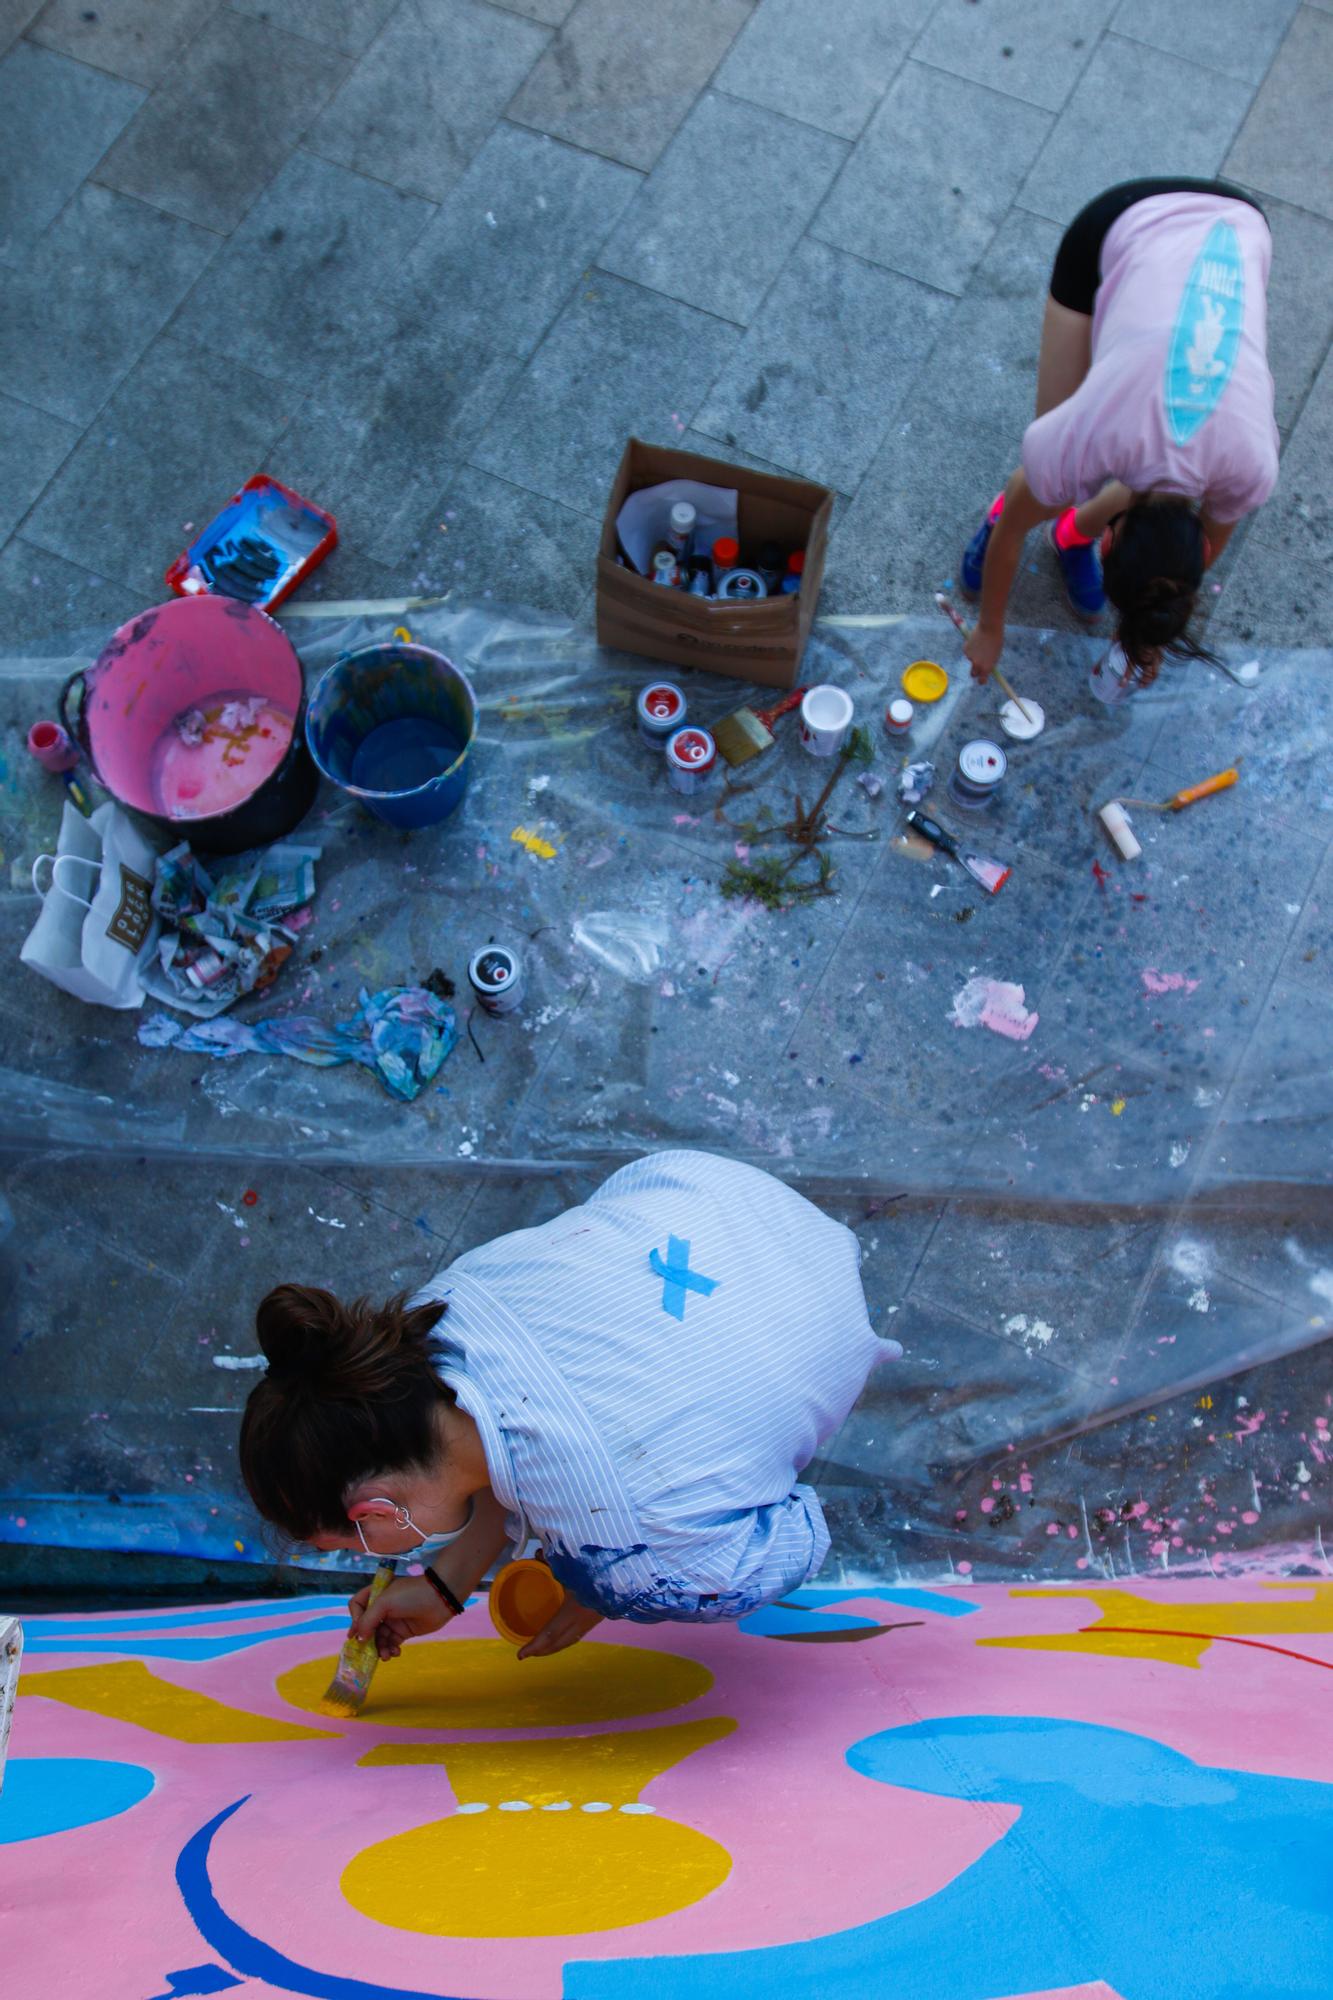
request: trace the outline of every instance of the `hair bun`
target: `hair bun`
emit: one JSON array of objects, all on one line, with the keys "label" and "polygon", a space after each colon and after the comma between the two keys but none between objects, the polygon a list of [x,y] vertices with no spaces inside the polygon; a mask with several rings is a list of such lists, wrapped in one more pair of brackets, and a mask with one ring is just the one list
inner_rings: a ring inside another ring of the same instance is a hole
[{"label": "hair bun", "polygon": [[323,1288],[285,1283],[267,1293],[255,1314],[258,1343],[268,1362],[268,1375],[279,1388],[304,1391],[322,1398],[355,1401],[386,1393],[400,1372],[400,1356],[405,1347],[421,1348],[445,1307],[436,1301],[408,1310],[402,1294],[378,1310],[365,1298],[345,1303]]}]

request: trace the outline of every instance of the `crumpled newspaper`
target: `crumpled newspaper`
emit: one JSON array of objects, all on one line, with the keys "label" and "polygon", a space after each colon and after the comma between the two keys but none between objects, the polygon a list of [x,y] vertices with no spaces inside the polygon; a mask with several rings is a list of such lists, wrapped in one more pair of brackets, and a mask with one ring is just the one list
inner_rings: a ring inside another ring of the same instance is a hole
[{"label": "crumpled newspaper", "polygon": [[205,1020],[214,1018],[245,994],[267,987],[293,951],[296,933],[311,921],[318,847],[280,843],[227,862],[224,873],[211,876],[186,842],[157,860],[152,904],[164,923],[156,958],[147,962],[142,973],[144,987],[156,998]]},{"label": "crumpled newspaper", "polygon": [[422,987],[391,987],[371,995],[362,988],[356,1013],[346,1022],[331,1025],[307,1016],[275,1017],[250,1024],[222,1019],[191,1027],[158,1013],[142,1021],[137,1032],[140,1045],[227,1057],[249,1052],[285,1055],[321,1068],[354,1062],[373,1070],[390,1096],[411,1103],[438,1072],[458,1040],[453,1009]]}]

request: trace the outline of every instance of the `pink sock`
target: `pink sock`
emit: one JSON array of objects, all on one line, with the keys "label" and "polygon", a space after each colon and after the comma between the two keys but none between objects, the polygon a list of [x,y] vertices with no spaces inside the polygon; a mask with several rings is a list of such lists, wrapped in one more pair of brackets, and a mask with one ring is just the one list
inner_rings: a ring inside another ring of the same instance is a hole
[{"label": "pink sock", "polygon": [[1071,507],[1057,519],[1054,529],[1054,539],[1057,546],[1063,550],[1090,546],[1094,538],[1080,533],[1075,526],[1075,509]]},{"label": "pink sock", "polygon": [[987,516],[987,522],[993,526],[1003,511],[1005,495],[1002,493],[997,496],[990,509]]}]

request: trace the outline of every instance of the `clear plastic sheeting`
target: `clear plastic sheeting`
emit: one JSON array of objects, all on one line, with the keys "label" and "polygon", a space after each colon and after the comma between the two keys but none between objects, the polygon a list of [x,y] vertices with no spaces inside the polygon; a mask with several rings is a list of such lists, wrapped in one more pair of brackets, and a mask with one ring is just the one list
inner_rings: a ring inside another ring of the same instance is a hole
[{"label": "clear plastic sheeting", "polygon": [[[1088,679],[1105,643],[1059,632],[1013,633],[1004,670],[1048,718],[1032,744],[999,734],[1000,694],[970,683],[954,631],[938,616],[821,620],[802,677],[845,686],[871,736],[873,763],[849,766],[831,797],[827,837],[785,879],[795,907],[766,908],[754,870],[792,850],[782,830],[829,776],[782,719],[772,751],[686,798],[634,729],[637,690],[665,671],[705,724],[770,692],[607,653],[567,623],[448,603],[288,617],[308,674],[402,626],[467,670],[483,710],[467,798],[444,826],[398,834],[325,785],[300,835],[322,846],[315,917],[274,987],[233,1016],[348,1018],[360,990],[452,979],[461,1037],[430,1089],[402,1105],[362,1070],[314,1070],[258,1054],[219,1060],[136,1044],[137,1017],[83,1007],[20,969],[17,950],[35,912],[27,868],[54,832],[64,791],[23,754],[22,737],[105,634],[57,660],[0,662],[7,771],[0,800],[5,953],[0,1117],[11,1153],[4,1340],[20,1422],[7,1442],[0,1530],[14,1538],[251,1556],[257,1543],[231,1462],[257,1296],[282,1276],[374,1292],[416,1283],[452,1253],[577,1201],[627,1157],[662,1146],[714,1147],[778,1172],[858,1230],[872,1316],[904,1345],[812,1470],[835,1531],[834,1575],[1103,1575],[1261,1564],[1322,1571],[1332,1414],[1325,1341],[1333,1311],[1333,1206],[1329,1186],[1333,956],[1333,656],[1263,651],[1252,688],[1197,664],[1108,709]],[[939,774],[926,808],[971,850],[1013,866],[994,897],[946,856],[903,847],[897,773],[925,755]],[[1095,817],[1108,799],[1160,800],[1234,763],[1239,785],[1178,813],[1128,808],[1144,854],[1122,862]],[[471,1007],[467,961],[492,940],[519,953],[527,980],[521,1008],[501,1019]],[[1010,769],[989,807],[964,810],[947,790],[960,746],[980,736],[1003,743]],[[925,656],[950,669],[949,691],[901,740],[881,726],[906,665]]]}]

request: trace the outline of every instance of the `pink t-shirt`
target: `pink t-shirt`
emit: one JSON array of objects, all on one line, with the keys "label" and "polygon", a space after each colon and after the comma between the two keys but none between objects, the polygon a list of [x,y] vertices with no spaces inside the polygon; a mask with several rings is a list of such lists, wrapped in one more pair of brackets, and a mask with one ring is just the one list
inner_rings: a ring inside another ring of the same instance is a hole
[{"label": "pink t-shirt", "polygon": [[1195,498],[1218,523],[1234,522],[1263,504],[1276,485],[1279,443],[1274,414],[1274,389],[1266,355],[1266,290],[1272,242],[1264,216],[1246,202],[1211,194],[1169,193],[1138,201],[1111,226],[1102,245],[1100,282],[1092,318],[1090,371],[1074,395],[1030,424],[1023,439],[1022,464],[1032,493],[1046,507],[1083,503],[1114,479],[1136,492],[1158,489]]}]

